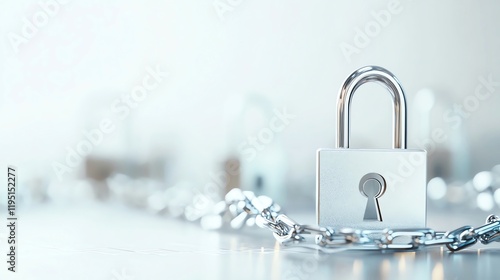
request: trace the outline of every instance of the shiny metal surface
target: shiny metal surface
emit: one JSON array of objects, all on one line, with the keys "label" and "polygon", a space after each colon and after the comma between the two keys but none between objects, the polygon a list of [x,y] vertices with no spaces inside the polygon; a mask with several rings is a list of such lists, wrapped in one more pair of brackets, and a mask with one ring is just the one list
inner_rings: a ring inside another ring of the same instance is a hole
[{"label": "shiny metal surface", "polygon": [[375,82],[380,84],[387,88],[392,97],[394,114],[393,117],[393,149],[399,148],[406,149],[406,128],[407,122],[406,101],[403,89],[398,79],[390,72],[382,67],[374,66],[366,66],[355,71],[346,79],[340,90],[337,105],[337,148],[349,148],[350,140],[350,106],[354,92],[362,85],[368,82]]},{"label": "shiny metal surface", "polygon": [[367,204],[365,209],[364,220],[374,220],[383,221],[382,215],[380,210],[380,206],[378,200],[386,191],[386,183],[384,178],[380,174],[372,173],[368,173],[360,180],[359,189],[361,194],[367,197]]},{"label": "shiny metal surface", "polygon": [[[317,206],[318,224],[322,226],[349,227],[370,229],[397,228],[405,228],[426,227],[426,172],[425,151],[405,149],[404,150],[384,149],[320,149],[318,153],[317,174],[318,178],[317,187]],[[383,196],[378,199],[380,210],[383,216],[383,221],[364,221],[364,215],[367,202],[367,198],[359,192],[359,181],[365,174],[374,172],[380,174],[385,178],[387,188]],[[412,159],[417,157],[423,159],[420,164],[410,165]],[[407,165],[411,168],[406,171]]]},{"label": "shiny metal surface", "polygon": [[[331,226],[340,228],[347,227],[366,229],[402,228],[423,228],[426,224],[426,171],[427,167],[426,150],[406,150],[406,102],[404,92],[397,78],[390,72],[382,67],[374,66],[367,66],[357,70],[346,79],[339,93],[337,112],[337,149],[319,149],[317,153],[316,188],[318,224],[322,226]],[[392,98],[394,115],[393,120],[393,149],[349,149],[350,121],[350,106],[354,92],[362,85],[368,82],[375,82],[384,85],[390,93]],[[360,180],[368,173],[377,173],[383,178],[387,190],[382,197],[369,197],[368,205],[364,194],[357,191]]]},{"label": "shiny metal surface", "polygon": [[[340,250],[330,255],[307,249],[280,246],[266,229],[248,228],[244,230],[227,230],[212,231],[202,230],[198,224],[160,216],[118,205],[75,203],[71,206],[52,204],[24,210],[20,213],[21,220],[19,272],[15,275],[6,274],[5,269],[0,270],[0,279],[79,279],[114,280],[168,279],[380,279],[498,279],[497,265],[500,261],[500,243],[495,243],[487,247],[481,245],[450,254],[444,246],[408,252],[350,251]],[[482,213],[439,211],[434,209],[430,222],[431,226],[443,229],[475,221]],[[289,214],[302,221],[311,222],[315,219],[311,209],[297,209]],[[5,241],[1,235],[0,241]]]},{"label": "shiny metal surface", "polygon": [[[281,212],[281,208],[270,198],[266,196],[256,197],[253,192],[245,191],[235,188],[226,195],[225,200],[228,209],[236,207],[239,211],[224,211],[217,214],[221,220],[229,221],[233,228],[233,221],[238,220],[241,215],[245,213],[246,225],[251,226],[255,224],[271,231],[278,242],[285,246],[293,246],[317,250],[324,253],[335,253],[341,250],[377,250],[381,251],[394,250],[416,250],[422,247],[445,245],[451,251],[460,251],[475,244],[478,240],[485,244],[495,241],[500,241],[496,237],[500,231],[500,218],[495,215],[491,215],[486,218],[485,224],[475,229],[470,226],[464,226],[448,232],[440,232],[430,228],[408,228],[402,229],[386,228],[382,230],[373,230],[362,228],[337,228],[328,226],[324,227],[301,224]],[[379,174],[366,174],[375,178]],[[247,223],[253,219],[255,223]]]}]

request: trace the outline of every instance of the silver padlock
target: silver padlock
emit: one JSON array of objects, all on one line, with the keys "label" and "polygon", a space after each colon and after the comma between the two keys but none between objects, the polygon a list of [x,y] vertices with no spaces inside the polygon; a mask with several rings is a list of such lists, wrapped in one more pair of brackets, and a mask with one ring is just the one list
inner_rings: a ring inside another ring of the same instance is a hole
[{"label": "silver padlock", "polygon": [[[318,149],[317,154],[317,178],[316,187],[317,221],[319,225],[340,228],[344,227],[370,229],[399,228],[415,228],[426,227],[426,150],[406,149],[406,102],[404,92],[397,78],[390,72],[383,68],[375,66],[368,66],[359,69],[351,74],[346,80],[340,90],[337,108],[337,141],[335,149]],[[394,128],[393,149],[349,149],[350,115],[349,107],[354,93],[365,82],[378,82],[387,88],[392,97],[394,113],[393,120]]]}]

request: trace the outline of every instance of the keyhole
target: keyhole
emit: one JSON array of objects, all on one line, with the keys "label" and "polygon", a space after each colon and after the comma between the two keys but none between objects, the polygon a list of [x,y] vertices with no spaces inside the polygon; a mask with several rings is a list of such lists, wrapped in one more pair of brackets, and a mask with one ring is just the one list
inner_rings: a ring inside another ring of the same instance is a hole
[{"label": "keyhole", "polygon": [[380,206],[378,200],[385,192],[386,188],[386,184],[384,178],[380,174],[374,173],[369,173],[364,176],[361,180],[359,186],[359,190],[361,194],[367,197],[367,202],[364,215],[364,220],[374,220],[383,221],[381,213]]}]

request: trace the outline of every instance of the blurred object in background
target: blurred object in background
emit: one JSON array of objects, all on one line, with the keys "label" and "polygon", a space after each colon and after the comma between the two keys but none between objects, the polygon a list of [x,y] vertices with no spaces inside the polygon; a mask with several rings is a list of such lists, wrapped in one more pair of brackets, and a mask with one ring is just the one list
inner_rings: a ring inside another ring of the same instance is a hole
[{"label": "blurred object in background", "polygon": [[476,209],[486,212],[498,211],[500,208],[500,165],[496,165],[489,171],[482,171],[478,173],[471,179],[467,181],[454,181],[448,184],[442,177],[435,177],[430,180],[427,185],[429,202],[430,206],[437,207],[441,209]]},{"label": "blurred object in background", "polygon": [[241,163],[239,158],[233,157],[229,157],[223,164],[223,168],[226,174],[227,174],[227,178],[223,194],[228,193],[231,189],[236,188],[240,188],[241,184]]},{"label": "blurred object in background", "polygon": [[249,190],[257,194],[263,194],[285,200],[286,191],[285,190],[287,166],[285,151],[280,140],[280,133],[288,127],[290,121],[281,119],[281,112],[282,108],[275,107],[267,97],[257,94],[246,94],[248,95],[234,97],[226,103],[227,147],[229,157],[238,158],[240,165],[239,170],[240,188],[244,190]]},{"label": "blurred object in background", "polygon": [[111,192],[115,199],[128,205],[137,208],[146,209],[156,213],[161,211],[164,209],[155,201],[151,202],[150,197],[155,194],[167,190],[163,182],[145,177],[135,178],[119,173],[115,173],[111,177],[107,178],[106,183],[109,187]]},{"label": "blurred object in background", "polygon": [[113,161],[109,160],[88,157],[85,162],[85,175],[92,183],[95,196],[99,200],[108,200],[110,193],[108,184],[106,183],[106,179],[111,175],[114,170]]},{"label": "blurred object in background", "polygon": [[466,124],[452,122],[457,116],[450,117],[454,112],[458,105],[453,103],[448,94],[443,94],[436,90],[425,88],[418,91],[415,96],[412,116],[417,124],[415,127],[417,132],[417,137],[415,142],[419,147],[427,150],[428,154],[428,178],[440,177],[452,180],[467,181],[472,174],[470,165],[471,159],[469,151],[477,150],[469,144],[470,135],[466,135]]},{"label": "blurred object in background", "polygon": [[18,181],[17,184],[18,184],[17,193],[16,199],[24,205],[32,205],[43,204],[51,201],[48,195],[48,188],[49,184],[47,179],[42,177],[32,177],[27,179]]},{"label": "blurred object in background", "polygon": [[[100,200],[104,200],[108,199],[110,194],[109,187],[106,180],[113,174],[123,174],[135,178],[148,178],[151,180],[162,181],[166,178],[167,165],[165,160],[159,156],[150,158],[148,161],[139,162],[130,158],[126,158],[119,160],[106,159],[94,157],[89,157],[85,159],[85,178],[91,182],[96,198]],[[142,188],[139,184],[137,188]]]},{"label": "blurred object in background", "polygon": [[[0,42],[0,78],[2,94],[0,105],[0,125],[7,136],[0,138],[3,160],[20,168],[20,203],[72,203],[97,198],[112,203],[121,185],[131,194],[124,199],[128,204],[162,210],[162,198],[169,188],[194,190],[201,189],[204,195],[214,198],[237,186],[270,196],[284,206],[292,198],[303,203],[305,209],[313,209],[315,192],[315,150],[320,147],[332,147],[335,137],[335,105],[339,87],[347,74],[363,65],[374,63],[391,70],[401,79],[408,97],[408,146],[428,149],[429,179],[440,177],[446,184],[446,195],[429,203],[452,208],[460,203],[478,209],[478,199],[483,210],[490,208],[492,195],[495,208],[500,200],[497,184],[478,192],[472,181],[472,176],[499,163],[500,121],[499,113],[500,93],[500,39],[497,35],[499,1],[470,2],[453,5],[448,2],[406,1],[399,3],[401,11],[372,36],[365,31],[378,22],[372,16],[387,8],[387,1],[374,1],[360,6],[349,1],[295,2],[278,0],[264,9],[255,1],[225,13],[223,22],[212,5],[194,5],[188,1],[154,1],[146,3],[124,0],[117,3],[88,0],[64,5],[29,37],[24,34],[33,16],[47,14],[37,1],[3,1],[0,5],[0,29],[7,39]],[[387,147],[390,133],[390,104],[383,90],[368,86],[361,88],[353,110],[353,127],[359,147]],[[113,131],[96,138],[90,149],[60,177],[52,167],[55,162],[67,165],[68,151],[75,151],[108,118],[114,126]],[[202,190],[214,181],[223,183],[217,191],[206,192]],[[279,119],[287,114],[297,116],[291,119]],[[352,53],[345,54],[345,46],[351,46]],[[143,91],[145,80],[152,90]],[[432,198],[441,197],[439,190]]]}]

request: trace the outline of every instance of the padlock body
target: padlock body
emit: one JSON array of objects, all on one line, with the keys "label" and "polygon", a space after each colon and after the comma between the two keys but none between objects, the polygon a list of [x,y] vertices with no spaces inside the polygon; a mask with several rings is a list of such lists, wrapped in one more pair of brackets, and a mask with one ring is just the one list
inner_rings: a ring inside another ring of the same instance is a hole
[{"label": "padlock body", "polygon": [[[344,149],[321,149],[317,151],[316,207],[317,221],[320,226],[331,226],[338,228],[382,229],[387,228],[399,229],[410,228],[421,228],[426,226],[426,150],[400,149]],[[384,193],[377,200],[381,216],[381,220],[366,219],[365,212],[369,198],[360,192],[360,180],[368,173],[378,173],[385,179],[386,188]]]}]

